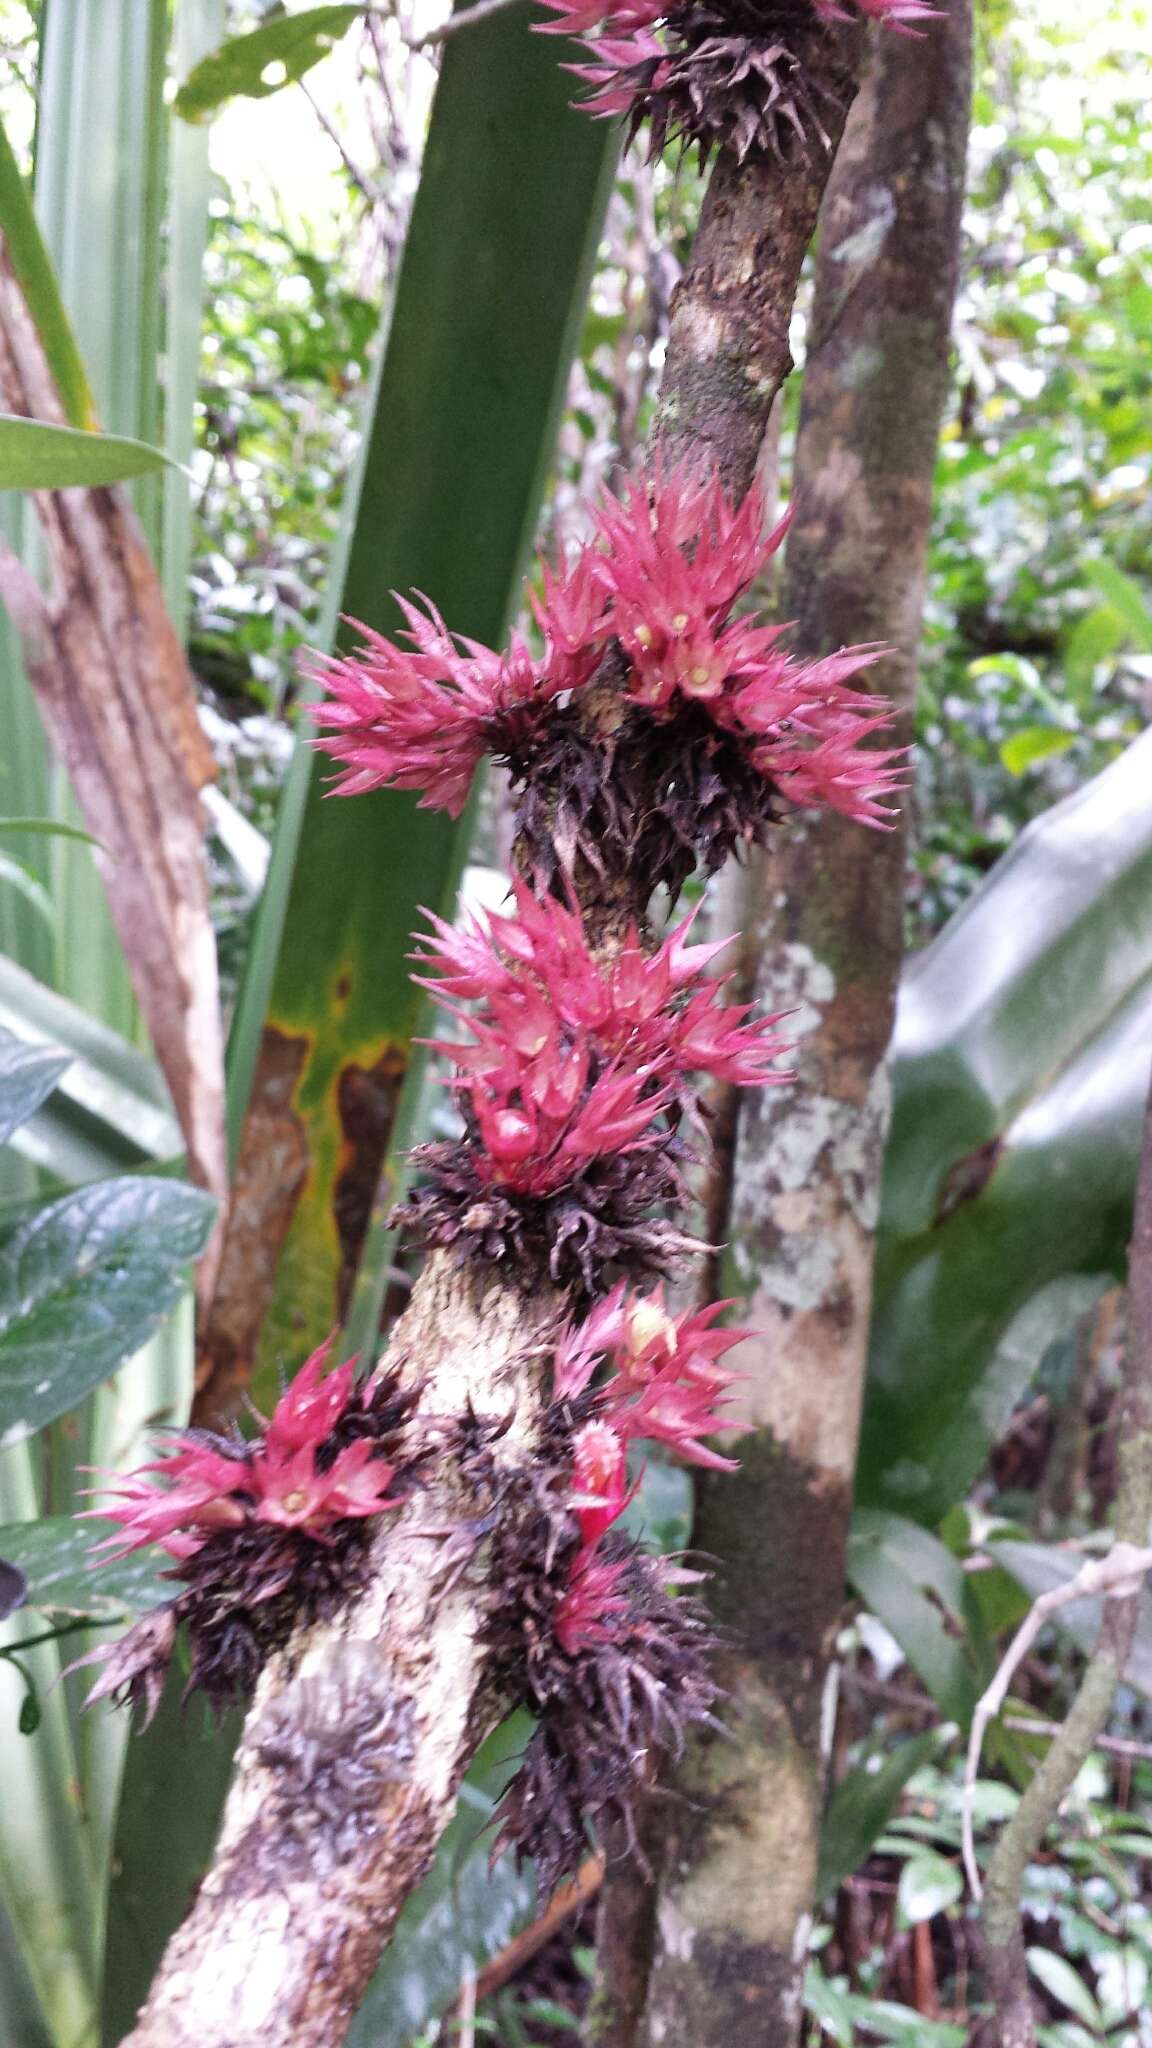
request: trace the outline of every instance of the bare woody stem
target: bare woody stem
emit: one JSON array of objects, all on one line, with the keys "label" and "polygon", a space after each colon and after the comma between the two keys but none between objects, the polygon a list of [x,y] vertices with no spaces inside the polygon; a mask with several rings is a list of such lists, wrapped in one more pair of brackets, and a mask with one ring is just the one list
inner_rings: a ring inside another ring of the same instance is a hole
[{"label": "bare woody stem", "polygon": [[730,497],[740,498],[753,481],[772,403],[793,367],[788,335],[801,269],[817,223],[821,200],[857,85],[864,31],[854,26],[833,37],[821,34],[814,42],[810,75],[821,91],[827,149],[815,145],[780,159],[738,161],[722,153],[709,180],[691,257],[673,297],[667,357],[653,432],[654,446],[669,463],[685,461],[705,474],[718,473]]},{"label": "bare woody stem", "polygon": [[[216,1860],[184,1927],[173,1938],[130,2044],[140,2048],[332,2048],[342,2039],[402,1904],[428,1867],[467,1765],[504,1706],[482,1628],[493,1594],[491,1527],[515,1514],[499,1482],[535,1448],[545,1402],[541,1359],[562,1304],[546,1291],[527,1295],[503,1279],[483,1280],[436,1257],[421,1276],[392,1348],[426,1379],[416,1420],[446,1432],[472,1414],[511,1426],[493,1444],[496,1478],[483,1488],[468,1482],[451,1459],[438,1461],[419,1497],[386,1522],[370,1588],[335,1621],[302,1633],[266,1668],[245,1730]],[[832,157],[830,151],[791,166],[717,164],[689,271],[677,297],[659,443],[679,461],[699,447],[701,470],[717,464],[730,494],[739,494],[752,478],[772,396],[790,367],[786,335],[795,289]],[[854,34],[819,37],[816,56],[827,72],[829,127],[835,141],[853,88]],[[603,937],[594,899],[584,911],[592,940]]]},{"label": "bare woody stem", "polygon": [[[1035,2048],[1035,2031],[1021,1924],[1021,1902],[1025,1873],[1077,1775],[1104,1728],[1132,1649],[1138,1617],[1139,1590],[1105,1600],[1099,1635],[1073,1704],[998,1840],[985,1879],[986,1995],[992,2011],[986,2027],[975,2036],[982,2048]],[[1152,1515],[1152,1093],[1145,1121],[1129,1262],[1127,1324],[1119,1440],[1120,1480],[1116,1499],[1115,1542],[1141,1549],[1147,1546]]]}]

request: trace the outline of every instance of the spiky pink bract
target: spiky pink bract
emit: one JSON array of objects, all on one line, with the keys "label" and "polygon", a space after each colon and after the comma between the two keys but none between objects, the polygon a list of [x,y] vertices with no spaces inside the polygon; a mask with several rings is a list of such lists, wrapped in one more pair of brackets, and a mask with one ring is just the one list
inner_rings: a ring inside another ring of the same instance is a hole
[{"label": "spiky pink bract", "polygon": [[[316,742],[341,764],[336,789],[346,794],[388,786],[422,791],[421,802],[460,813],[478,763],[486,752],[504,760],[523,795],[516,821],[538,882],[553,887],[555,872],[607,862],[677,889],[698,856],[710,871],[741,841],[765,839],[777,799],[830,806],[867,825],[889,823],[882,801],[903,779],[896,754],[871,744],[891,713],[887,700],[851,687],[883,649],[859,646],[806,662],[787,652],[785,628],[730,614],[784,538],[787,518],[764,537],[762,500],[755,491],[731,507],[717,481],[662,471],[635,479],[596,508],[592,538],[563,575],[544,567],[534,606],[545,648],[537,661],[518,638],[505,656],[451,635],[437,613],[405,605],[410,649],[367,631],[361,651],[329,660],[313,656],[310,671],[331,693],[310,715],[321,729]],[[582,718],[582,696],[608,655],[628,713],[609,736]]]},{"label": "spiky pink bract", "polygon": [[696,1093],[684,1085],[690,1075],[704,1075],[748,1086],[788,1080],[774,1066],[786,1045],[772,1030],[779,1017],[752,1018],[750,1004],[726,1004],[721,1000],[728,977],[706,977],[706,971],[725,944],[690,945],[693,911],[656,950],[646,951],[634,929],[611,956],[593,952],[578,912],[554,899],[537,900],[519,880],[514,885],[517,916],[467,920],[458,930],[433,915],[428,951],[417,960],[436,974],[423,983],[456,1015],[456,1000],[479,1000],[482,1008],[466,1018],[475,1043],[442,1045],[459,1069],[497,1177],[533,1193],[561,1183],[576,1159],[635,1147],[659,1112],[675,1100],[691,1107]]},{"label": "spiky pink bract", "polygon": [[[95,1554],[119,1558],[155,1542],[181,1560],[190,1559],[214,1531],[265,1522],[322,1536],[341,1520],[374,1515],[400,1503],[388,1493],[397,1468],[379,1457],[372,1436],[364,1435],[323,1457],[338,1423],[367,1413],[368,1396],[354,1388],[354,1360],[326,1372],[331,1340],[311,1355],[282,1397],[264,1433],[246,1445],[191,1432],[168,1436],[169,1454],[122,1477],[103,1492],[104,1505],[88,1513],[120,1523],[120,1531],[97,1545]],[[148,1482],[151,1473],[166,1483],[158,1486]]]},{"label": "spiky pink bract", "polygon": [[716,1320],[731,1303],[722,1302],[672,1315],[667,1308],[662,1285],[643,1298],[620,1284],[580,1322],[568,1324],[558,1345],[555,1363],[556,1398],[572,1402],[587,1393],[599,1368],[609,1368],[595,1389],[595,1416],[625,1443],[639,1438],[663,1443],[689,1461],[712,1469],[733,1470],[735,1465],[700,1440],[728,1426],[722,1405],[737,1376],[718,1361],[749,1333],[738,1327],[715,1328]]},{"label": "spiky pink bract", "polygon": [[[554,1275],[593,1287],[597,1254],[647,1271],[674,1247],[667,1223],[648,1223],[653,1207],[676,1195],[685,1148],[677,1129],[684,1113],[699,1118],[698,1078],[704,1075],[757,1086],[789,1078],[772,1067],[783,1048],[771,1018],[751,1019],[749,1005],[722,1003],[724,981],[704,974],[719,947],[688,944],[690,916],[651,954],[629,929],[614,952],[593,953],[578,912],[553,898],[540,901],[519,881],[515,884],[517,918],[495,917],[455,930],[438,918],[419,964],[436,972],[424,981],[444,1007],[467,1025],[471,1040],[432,1042],[450,1060],[467,1134],[465,1145],[420,1147],[413,1157],[430,1175],[402,1213],[432,1242],[455,1245],[462,1258],[524,1256],[529,1239]],[[480,1004],[471,1014],[458,1007],[469,1000]]]},{"label": "spiky pink bract", "polygon": [[585,635],[576,653],[569,650],[562,635],[565,612],[582,600],[579,571],[571,578],[552,578],[551,591],[559,637],[538,663],[518,635],[503,656],[469,638],[451,635],[433,605],[425,612],[403,598],[397,598],[408,624],[406,648],[354,620],[363,644],[355,654],[328,657],[314,652],[303,657],[302,671],[329,694],[308,712],[320,733],[315,743],[342,766],[334,787],[345,796],[387,787],[421,791],[421,807],[442,808],[457,817],[464,808],[476,768],[486,753],[505,753],[522,727],[526,733],[553,697],[587,680],[599,651]]},{"label": "spiky pink bract", "polygon": [[156,1543],[172,1560],[173,1598],[137,1623],[120,1641],[97,1652],[107,1665],[89,1699],[120,1697],[143,1703],[150,1716],[160,1698],[178,1626],[185,1626],[191,1655],[187,1691],[202,1689],[216,1706],[250,1695],[265,1659],[286,1642],[297,1622],[327,1617],[357,1590],[368,1567],[374,1526],[386,1510],[400,1505],[414,1463],[406,1448],[406,1428],[416,1393],[383,1371],[357,1383],[354,1360],[329,1370],[330,1342],[312,1353],[283,1395],[263,1432],[249,1443],[192,1429],[165,1438],[171,1453],[114,1482],[92,1514],[120,1524],[93,1552],[93,1564]]}]

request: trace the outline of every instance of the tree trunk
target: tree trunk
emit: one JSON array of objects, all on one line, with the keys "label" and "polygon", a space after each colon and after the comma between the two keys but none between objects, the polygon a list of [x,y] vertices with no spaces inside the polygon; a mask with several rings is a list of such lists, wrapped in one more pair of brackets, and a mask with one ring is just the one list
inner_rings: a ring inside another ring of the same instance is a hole
[{"label": "tree trunk", "polygon": [[[800,1086],[747,1097],[740,1110],[731,1182],[723,1292],[738,1294],[756,1336],[732,1358],[746,1373],[739,1474],[701,1478],[694,1542],[717,1562],[716,1607],[738,1641],[727,1665],[732,1740],[710,1740],[693,1754],[667,1831],[646,2019],[634,2033],[610,2032],[611,1986],[600,2003],[600,2040],[677,2048],[790,2047],[797,2039],[823,1798],[823,1709],[844,1584],[844,1560],[868,1337],[873,1245],[888,1108],[885,1056],[901,959],[903,831],[870,835],[830,813],[791,832],[752,873],[747,924],[754,950],[756,995],[768,1010],[790,1010]],[[825,197],[810,354],[800,425],[784,616],[797,619],[797,650],[811,656],[845,642],[883,640],[894,652],[869,677],[908,716],[913,702],[937,434],[946,396],[971,78],[969,0],[953,0],[947,16],[917,39],[880,35]],[[620,1910],[610,1881],[605,1914]]]}]

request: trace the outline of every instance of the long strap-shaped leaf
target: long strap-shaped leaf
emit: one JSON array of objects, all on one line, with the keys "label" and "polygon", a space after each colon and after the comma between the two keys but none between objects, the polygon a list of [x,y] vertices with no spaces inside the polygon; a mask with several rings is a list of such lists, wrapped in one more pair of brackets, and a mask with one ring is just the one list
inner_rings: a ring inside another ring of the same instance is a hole
[{"label": "long strap-shaped leaf", "polygon": [[[554,43],[529,35],[526,6],[465,31],[447,49],[401,273],[344,569],[334,608],[388,632],[402,623],[390,592],[417,587],[435,600],[454,629],[492,640],[503,632],[533,529],[604,201],[612,143],[603,126],[576,115]],[[203,1359],[202,1415],[225,1412],[259,1358],[264,1386],[275,1399],[276,1372],[325,1336],[342,1314],[388,1146],[419,1008],[403,962],[420,906],[442,907],[454,889],[462,850],[460,829],[404,796],[383,793],[352,805],[328,802],[310,750],[302,744],[286,794],[260,930],[232,1050],[232,1111],[252,1091],[236,1166],[236,1218]]]}]

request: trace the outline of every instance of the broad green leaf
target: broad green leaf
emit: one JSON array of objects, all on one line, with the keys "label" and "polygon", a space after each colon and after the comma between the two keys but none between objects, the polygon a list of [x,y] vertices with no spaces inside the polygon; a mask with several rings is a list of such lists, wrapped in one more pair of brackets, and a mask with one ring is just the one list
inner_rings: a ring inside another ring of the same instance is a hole
[{"label": "broad green leaf", "polygon": [[76,486],[94,487],[138,477],[164,467],[169,460],[164,451],[130,438],[48,423],[0,413],[0,490],[51,490]]},{"label": "broad green leaf", "polygon": [[1013,776],[1020,776],[1037,763],[1066,751],[1076,742],[1077,732],[1049,726],[1031,726],[1014,734],[1002,744],[999,750],[1001,762]]},{"label": "broad green leaf", "polygon": [[1084,566],[1085,577],[1104,597],[1121,622],[1127,635],[1143,650],[1152,651],[1152,611],[1138,583],[1110,561],[1099,559],[1087,562]]},{"label": "broad green leaf", "polygon": [[0,1252],[0,1443],[16,1443],[74,1407],[145,1342],[178,1299],[184,1284],[184,1270],[206,1242],[214,1205],[202,1192],[174,1181],[127,1177],[85,1188],[51,1203],[13,1235]]},{"label": "broad green leaf", "polygon": [[7,1143],[13,1132],[26,1122],[46,1099],[70,1064],[70,1056],[43,1045],[28,1042],[0,1027],[0,1144]]},{"label": "broad green leaf", "polygon": [[898,2044],[898,2048],[964,2048],[968,2030],[948,2023],[928,2021],[916,2010],[885,1999],[874,1999],[854,1994],[849,2001],[851,2011],[858,2027],[886,2042]]},{"label": "broad green leaf", "polygon": [[32,202],[3,127],[0,123],[0,233],[38,333],[68,421],[77,429],[90,428],[94,423],[93,401],[84,366],[60,293],[55,272],[38,225]]},{"label": "broad green leaf", "polygon": [[0,1556],[23,1572],[28,1584],[27,1605],[71,1616],[114,1617],[146,1610],[172,1597],[173,1586],[161,1576],[165,1564],[161,1554],[149,1549],[114,1562],[94,1558],[94,1546],[117,1527],[104,1521],[79,1521],[71,1516],[51,1516],[35,1522],[0,1525]]},{"label": "broad green leaf", "polygon": [[298,80],[323,59],[364,12],[363,5],[326,5],[278,15],[255,28],[229,39],[197,64],[180,88],[173,103],[176,114],[188,121],[203,121],[228,100],[237,96],[263,98]]},{"label": "broad green leaf", "polygon": [[855,2032],[850,2004],[847,1995],[827,1980],[817,1962],[809,1964],[805,1981],[804,2000],[806,2010],[818,2021],[821,2031],[821,2042],[829,2038],[837,2044],[837,2048],[852,2048]]},{"label": "broad green leaf", "polygon": [[847,1575],[856,1592],[897,1641],[908,1660],[949,1718],[965,1726],[974,1705],[973,1677],[967,1647],[963,1574],[958,1562],[939,1540],[910,1520],[882,1511],[858,1509],[853,1518],[847,1553]]},{"label": "broad green leaf", "polygon": [[964,1877],[958,1862],[953,1862],[933,1851],[921,1848],[905,1862],[900,1875],[897,1893],[897,1912],[899,1924],[908,1927],[932,1918],[958,1901],[964,1891]]},{"label": "broad green leaf", "polygon": [[885,1165],[869,1377],[858,1476],[858,1498],[934,1524],[965,1491],[1020,1387],[1015,1359],[1000,1359],[997,1349],[1019,1313],[1056,1280],[1123,1272],[1152,1038],[1152,734],[1142,735],[1102,774],[1029,827],[931,947],[910,965],[902,983],[894,1045],[894,1115]]},{"label": "broad green leaf", "polygon": [[1090,686],[1098,663],[1116,650],[1124,638],[1123,623],[1111,606],[1095,606],[1080,618],[1067,640],[1064,651],[1064,668],[1068,681],[1078,695]]},{"label": "broad green leaf", "polygon": [[1102,2026],[1102,2016],[1096,2000],[1070,1963],[1054,1950],[1032,1946],[1027,1951],[1027,1960],[1030,1971],[1047,1992],[1097,2034]]},{"label": "broad green leaf", "polygon": [[456,1815],[441,1840],[431,1873],[404,1908],[389,1946],[347,2038],[346,2048],[406,2048],[428,2023],[451,2007],[469,1963],[477,1971],[531,1919],[537,1893],[531,1869],[516,1872],[514,1859],[505,1855],[490,1869],[490,1818],[531,1729],[526,1717],[519,1716],[497,1731],[482,1748],[461,1790]]},{"label": "broad green leaf", "polygon": [[836,1787],[829,1802],[821,1831],[820,1858],[816,1889],[816,1898],[825,1899],[861,1866],[896,1809],[908,1780],[940,1744],[940,1733],[934,1730],[898,1741],[887,1756],[877,1754],[854,1765]]}]

